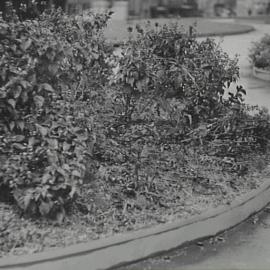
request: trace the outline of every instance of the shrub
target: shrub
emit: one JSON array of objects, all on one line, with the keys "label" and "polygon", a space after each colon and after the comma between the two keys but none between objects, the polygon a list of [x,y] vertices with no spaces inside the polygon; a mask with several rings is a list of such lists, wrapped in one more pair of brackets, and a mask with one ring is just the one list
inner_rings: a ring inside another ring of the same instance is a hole
[{"label": "shrub", "polygon": [[3,14],[3,17],[8,20],[12,19],[14,11],[17,14],[20,20],[33,19],[37,17],[46,9],[53,5],[58,8],[59,7],[64,8],[64,4],[65,5],[64,1],[60,1],[38,0],[30,0],[32,1],[26,0],[2,0],[0,3],[0,10]]},{"label": "shrub", "polygon": [[196,127],[198,123],[216,115],[220,113],[223,101],[224,89],[232,83],[236,81],[239,75],[239,69],[237,65],[237,59],[231,60],[213,40],[198,41],[193,33],[187,33],[182,30],[176,25],[172,27],[164,26],[160,27],[158,26],[153,30],[142,30],[138,25],[137,30],[139,33],[137,39],[128,41],[122,51],[122,56],[117,63],[116,72],[113,78],[114,83],[121,86],[125,107],[123,114],[129,119],[136,116],[141,118],[147,114],[146,111],[155,107],[154,116],[148,113],[148,118],[162,118],[162,114],[175,123],[180,120],[183,132],[189,127]]},{"label": "shrub", "polygon": [[253,46],[250,50],[250,58],[255,67],[270,70],[270,35],[268,34],[266,34],[260,41],[256,42],[254,42]]},{"label": "shrub", "polygon": [[101,31],[110,15],[94,15],[89,13],[87,17],[81,16],[75,18],[65,15],[60,11],[53,10],[44,14],[38,20],[20,22],[16,20],[7,22],[0,18],[0,49],[2,57],[0,63],[0,158],[2,162],[0,170],[0,184],[1,188],[9,191],[9,195],[26,214],[58,217],[60,221],[64,216],[65,208],[75,197],[78,188],[83,180],[86,168],[87,158],[91,153],[91,147],[94,143],[94,132],[91,125],[90,95],[91,89],[97,90],[106,72],[105,53],[105,44],[102,37]]},{"label": "shrub", "polygon": [[[226,53],[212,39],[198,40],[191,29],[188,33],[182,30],[176,25],[170,27],[157,25],[155,29],[144,31],[141,27],[137,26],[138,37],[127,42],[122,49],[122,53],[116,63],[111,81],[116,87],[120,114],[118,121],[119,132],[122,136],[116,136],[116,140],[130,143],[131,148],[137,144],[146,145],[154,141],[157,144],[167,144],[171,143],[201,145],[205,146],[205,151],[212,155],[238,157],[253,151],[266,150],[269,139],[269,117],[266,112],[244,105],[244,96],[247,92],[241,86],[237,86],[235,93],[228,90],[231,84],[236,82],[239,76],[239,68],[237,64],[237,59],[230,59]],[[131,27],[128,31],[134,31]]]},{"label": "shrub", "polygon": [[120,186],[127,193],[140,185],[142,189],[146,183],[138,183],[140,177],[139,170],[144,170],[147,174],[145,179],[152,178],[158,165],[157,156],[165,152],[170,164],[171,151],[176,155],[181,150],[185,156],[185,145],[198,147],[210,155],[236,157],[244,153],[266,149],[269,141],[270,127],[268,114],[262,110],[256,111],[243,103],[245,90],[238,85],[235,92],[225,96],[226,89],[237,80],[239,73],[236,59],[230,59],[212,39],[201,41],[197,40],[192,32],[187,33],[176,26],[170,27],[164,26],[144,31],[137,25],[138,38],[130,40],[121,47],[122,56],[116,56],[111,45],[105,42],[102,33],[110,14],[96,15],[91,13],[79,16],[67,16],[57,9],[45,13],[35,20],[20,22],[16,17],[10,21],[0,20],[0,49],[2,57],[0,63],[0,160],[2,165],[0,170],[0,193],[0,198],[14,201],[22,210],[24,214],[52,217],[62,220],[68,207],[76,198],[79,190],[86,177],[95,175],[113,182],[114,174],[120,179]]}]

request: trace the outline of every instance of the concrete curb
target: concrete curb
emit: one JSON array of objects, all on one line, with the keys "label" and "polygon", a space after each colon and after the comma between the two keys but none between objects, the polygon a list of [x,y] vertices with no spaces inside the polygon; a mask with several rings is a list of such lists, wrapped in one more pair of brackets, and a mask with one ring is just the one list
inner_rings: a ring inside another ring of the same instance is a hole
[{"label": "concrete curb", "polygon": [[[246,28],[242,30],[236,31],[226,31],[218,33],[196,33],[196,37],[200,38],[207,37],[221,37],[226,36],[239,35],[246,34],[252,32],[256,30],[253,26],[246,26]],[[108,41],[116,47],[120,47],[120,46],[125,44],[128,40],[128,39],[121,40],[119,39],[110,39],[109,37]]]},{"label": "concrete curb", "polygon": [[241,30],[237,31],[227,31],[226,33],[226,31],[219,33],[200,34],[197,35],[200,37],[208,37],[223,36],[238,35],[245,34],[255,31],[255,28],[252,26],[246,26],[246,29]]},{"label": "concrete curb", "polygon": [[267,15],[260,15],[256,16],[249,16],[235,17],[235,21],[238,22],[245,22],[243,23],[247,22],[258,23],[266,24],[270,22],[269,20],[269,16]]},{"label": "concrete curb", "polygon": [[253,67],[253,76],[259,79],[266,81],[270,81],[270,69],[269,71],[264,69],[258,68],[254,66]]},{"label": "concrete curb", "polygon": [[215,235],[235,226],[261,210],[270,202],[270,182],[268,178],[261,187],[250,193],[241,197],[228,206],[224,206],[213,209],[202,214],[186,220],[180,220],[169,224],[159,225],[149,229],[145,229],[108,238],[94,241],[84,244],[79,244],[64,248],[26,256],[11,257],[0,260],[0,269],[7,269],[20,270],[24,269],[31,270],[73,270],[79,267],[80,270],[98,270],[114,268],[118,266],[137,261],[159,253],[164,252],[194,241]]}]

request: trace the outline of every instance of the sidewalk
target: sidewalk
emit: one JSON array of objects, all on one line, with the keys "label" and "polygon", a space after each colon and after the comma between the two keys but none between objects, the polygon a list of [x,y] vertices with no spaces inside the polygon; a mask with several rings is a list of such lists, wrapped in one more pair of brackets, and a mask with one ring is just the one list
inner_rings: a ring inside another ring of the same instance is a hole
[{"label": "sidewalk", "polygon": [[[250,33],[244,34],[237,36],[227,36],[223,38],[223,42],[221,43],[221,47],[232,57],[237,54],[239,55],[240,77],[240,81],[237,83],[241,85],[247,90],[246,103],[254,105],[258,105],[267,107],[270,111],[270,82],[260,80],[256,78],[252,75],[252,67],[248,57],[250,47],[252,46],[252,43],[258,40],[265,34],[270,32],[270,24],[249,24],[257,30]],[[220,41],[220,38],[216,38],[217,41]]]},{"label": "sidewalk", "polygon": [[188,246],[184,248],[173,251],[156,258],[149,259],[139,263],[117,269],[118,270],[256,270],[269,270],[270,262],[270,216],[269,209],[266,210],[242,224],[219,236],[200,242]]}]

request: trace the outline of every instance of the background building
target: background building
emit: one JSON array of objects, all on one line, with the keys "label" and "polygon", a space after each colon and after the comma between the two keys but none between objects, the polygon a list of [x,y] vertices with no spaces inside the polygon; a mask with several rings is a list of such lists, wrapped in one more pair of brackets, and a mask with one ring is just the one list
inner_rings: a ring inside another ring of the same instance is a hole
[{"label": "background building", "polygon": [[142,17],[144,18],[164,16],[166,17],[175,15],[186,16],[198,16],[198,5],[197,0],[128,0],[128,13],[130,17]]},{"label": "background building", "polygon": [[120,0],[122,1],[116,0],[66,0],[65,7],[64,9],[69,13],[79,13],[83,11],[91,8],[93,11],[98,12],[102,12],[109,9],[113,11],[114,11],[114,13],[113,17],[116,18],[121,19],[119,20],[127,19],[128,11],[128,5],[129,1],[127,0]]},{"label": "background building", "polygon": [[89,8],[91,8],[96,11],[102,11],[107,9],[111,9],[119,15],[113,17],[121,16],[122,19],[124,13],[128,16],[132,18],[146,18],[162,16],[178,15],[185,16],[196,16],[198,12],[198,0],[120,0],[122,1],[116,0],[65,0],[65,10],[70,13],[77,13]]},{"label": "background building", "polygon": [[179,15],[184,17],[187,16],[219,16],[223,17],[240,16],[247,16],[269,14],[270,12],[270,0],[50,0],[50,2],[58,3],[57,6],[63,6],[65,10],[71,13],[77,13],[83,10],[91,8],[96,11],[103,11],[107,9],[112,9],[115,13],[114,17],[119,19],[128,18],[146,18],[162,16],[170,16]]},{"label": "background building", "polygon": [[199,8],[203,12],[204,16],[218,16],[227,17],[234,16],[236,12],[237,0],[198,0],[198,4]]},{"label": "background building", "polygon": [[197,0],[199,8],[202,10],[205,16],[221,16],[225,17],[234,16],[243,16],[262,15],[270,13],[270,0]]},{"label": "background building", "polygon": [[[119,20],[137,18],[147,18],[180,16],[184,17],[191,16],[204,16],[208,17],[215,16],[225,17],[240,16],[248,16],[270,14],[270,0],[35,0],[38,12],[41,12],[53,4],[57,7],[62,7],[67,13],[79,13],[84,10],[91,9],[97,12],[101,12],[110,9],[114,11],[113,19],[114,18]],[[26,6],[28,11],[33,9],[33,0],[0,0],[0,11],[4,11],[7,2],[12,2],[15,9],[19,10],[21,5]],[[24,16],[22,11],[21,14]]]}]

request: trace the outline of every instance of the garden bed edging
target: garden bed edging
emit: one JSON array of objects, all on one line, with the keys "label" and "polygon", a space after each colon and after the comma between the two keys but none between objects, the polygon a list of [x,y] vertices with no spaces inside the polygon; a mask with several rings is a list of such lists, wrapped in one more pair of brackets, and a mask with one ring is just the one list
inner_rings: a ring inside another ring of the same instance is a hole
[{"label": "garden bed edging", "polygon": [[270,81],[270,70],[267,70],[255,67],[254,65],[253,68],[253,73],[254,77],[255,77],[262,80],[269,81]]},{"label": "garden bed edging", "polygon": [[200,215],[185,220],[181,220],[170,223],[155,226],[152,228],[144,229],[107,238],[93,241],[83,244],[77,244],[69,247],[57,249],[36,254],[23,256],[16,256],[0,259],[0,269],[26,270],[72,270],[76,269],[85,270],[101,270],[113,268],[122,265],[140,260],[181,246],[185,244],[216,235],[235,226],[261,210],[270,202],[270,182],[268,178],[261,187],[243,196],[236,200],[228,206],[223,206],[212,209]]}]

